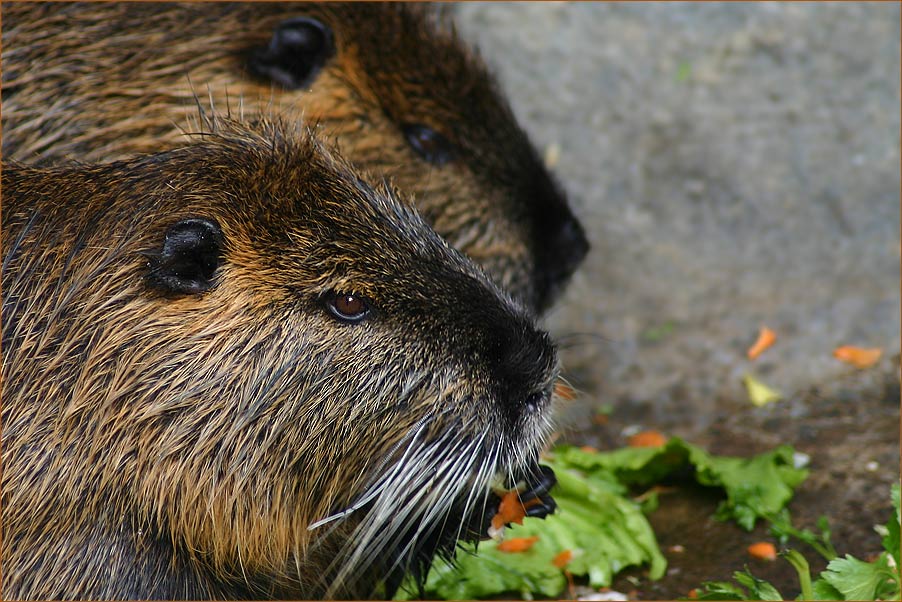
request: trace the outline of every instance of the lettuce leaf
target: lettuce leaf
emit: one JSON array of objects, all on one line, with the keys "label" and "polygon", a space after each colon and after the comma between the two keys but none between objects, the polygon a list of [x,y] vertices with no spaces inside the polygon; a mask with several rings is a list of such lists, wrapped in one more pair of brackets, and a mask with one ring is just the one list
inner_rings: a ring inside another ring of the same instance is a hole
[{"label": "lettuce leaf", "polygon": [[[794,490],[807,476],[807,470],[795,468],[793,461],[794,449],[785,445],[751,458],[712,456],[703,449],[672,437],[665,446],[654,448],[626,448],[604,453],[594,453],[571,447],[558,448],[552,456],[558,464],[574,467],[613,481],[621,487],[620,491],[626,493],[626,486],[648,486],[678,471],[694,467],[696,480],[700,485],[724,488],[727,498],[718,508],[717,517],[724,520],[732,519],[745,529],[751,530],[758,518],[768,517],[780,511],[791,498]],[[549,462],[553,469],[557,465]]]},{"label": "lettuce leaf", "polygon": [[[423,590],[427,597],[441,599],[476,599],[512,593],[529,600],[535,595],[554,597],[563,592],[567,584],[566,572],[575,577],[586,577],[591,587],[608,587],[618,572],[629,566],[647,566],[650,579],[658,579],[665,574],[666,561],[659,549],[653,532],[639,503],[628,498],[630,488],[650,486],[666,477],[693,469],[696,481],[703,485],[724,488],[727,497],[717,512],[720,517],[734,519],[745,528],[751,529],[756,519],[779,511],[790,499],[794,488],[807,476],[807,471],[793,468],[793,449],[787,445],[749,459],[714,456],[677,438],[672,438],[663,446],[655,448],[627,448],[606,452],[594,452],[570,446],[558,447],[543,461],[556,472],[558,482],[551,492],[557,503],[557,511],[543,520],[530,518],[506,530],[506,538],[538,536],[538,540],[528,551],[516,553],[499,552],[496,541],[481,542],[478,546],[462,543],[453,564],[437,559],[427,577]],[[408,582],[399,592],[395,599],[417,597],[417,588]],[[572,552],[572,558],[562,570],[552,561],[563,551]]]}]

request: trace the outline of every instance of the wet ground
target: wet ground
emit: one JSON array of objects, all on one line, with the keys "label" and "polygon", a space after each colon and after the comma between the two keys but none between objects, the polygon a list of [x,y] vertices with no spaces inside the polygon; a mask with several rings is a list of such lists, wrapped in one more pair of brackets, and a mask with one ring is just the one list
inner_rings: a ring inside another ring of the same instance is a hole
[{"label": "wet ground", "polygon": [[[836,551],[864,558],[881,548],[872,526],[889,518],[889,484],[899,478],[900,224],[900,8],[898,3],[464,3],[452,10],[463,36],[479,45],[488,62],[494,66],[518,116],[560,178],[586,228],[594,250],[546,323],[560,341],[567,377],[583,394],[561,413],[564,437],[605,450],[625,444],[624,428],[653,428],[728,455],[750,455],[787,442],[811,457],[811,474],[790,505],[796,525],[811,528],[819,515],[830,517]],[[767,538],[763,528],[751,534],[712,520],[717,495],[685,487],[661,497],[661,508],[650,518],[671,565],[669,574],[658,583],[619,581],[616,588],[644,599],[671,599],[708,580],[724,580],[746,564],[792,598],[799,593],[793,570],[785,563],[761,564],[746,557],[746,544]],[[832,358],[831,350],[838,345],[881,347],[885,352],[879,365],[860,372]],[[741,382],[748,372],[784,394],[784,400],[762,409],[751,406]],[[764,323],[777,332],[778,342],[753,363],[743,355]],[[606,426],[595,425],[590,419],[600,405],[614,408]],[[817,555],[799,544],[817,571]]]}]

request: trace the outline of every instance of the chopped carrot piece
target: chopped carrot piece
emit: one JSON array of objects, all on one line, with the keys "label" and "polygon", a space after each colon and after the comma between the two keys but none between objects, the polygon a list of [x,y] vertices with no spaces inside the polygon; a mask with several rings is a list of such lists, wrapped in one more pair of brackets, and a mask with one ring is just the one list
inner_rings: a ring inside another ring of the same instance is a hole
[{"label": "chopped carrot piece", "polygon": [[573,554],[572,550],[564,550],[555,556],[552,560],[552,564],[556,567],[562,569],[572,560]]},{"label": "chopped carrot piece", "polygon": [[766,542],[759,542],[749,546],[747,549],[748,554],[752,557],[761,560],[774,561],[777,556],[775,547],[772,543]]},{"label": "chopped carrot piece", "polygon": [[577,395],[575,390],[573,388],[561,381],[557,381],[554,385],[553,390],[554,394],[560,397],[565,400],[570,401],[576,398]]},{"label": "chopped carrot piece", "polygon": [[687,598],[692,599],[697,599],[698,597],[698,591],[697,589],[693,589],[688,592]]},{"label": "chopped carrot piece", "polygon": [[589,453],[597,453],[598,451],[597,449],[591,446],[585,445],[587,446],[581,446],[579,449],[584,452]]},{"label": "chopped carrot piece", "polygon": [[774,331],[763,325],[760,330],[758,338],[754,344],[747,350],[747,355],[750,360],[754,360],[773,344],[776,340],[776,335]]},{"label": "chopped carrot piece", "polygon": [[642,431],[628,438],[628,445],[631,447],[660,447],[667,443],[668,438],[656,430]]},{"label": "chopped carrot piece", "polygon": [[876,363],[882,355],[882,348],[863,348],[852,346],[842,346],[837,348],[833,352],[833,356],[842,361],[850,364],[860,369],[868,368]]},{"label": "chopped carrot piece", "polygon": [[526,515],[526,509],[520,500],[518,491],[515,489],[504,494],[499,505],[499,510],[493,517],[491,522],[493,529],[498,530],[508,523],[522,524],[523,519]]},{"label": "chopped carrot piece", "polygon": [[532,537],[516,538],[512,538],[501,542],[497,545],[497,549],[502,552],[509,553],[520,553],[529,550],[539,538],[538,536],[530,536]]}]

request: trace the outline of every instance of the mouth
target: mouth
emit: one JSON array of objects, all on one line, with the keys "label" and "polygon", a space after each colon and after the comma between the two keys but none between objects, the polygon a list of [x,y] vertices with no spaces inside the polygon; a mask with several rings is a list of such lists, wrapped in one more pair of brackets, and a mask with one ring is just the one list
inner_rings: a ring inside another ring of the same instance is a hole
[{"label": "mouth", "polygon": [[[346,592],[359,590],[356,584],[364,575],[380,582],[385,592],[378,592],[391,598],[409,575],[414,585],[421,589],[435,556],[452,561],[459,541],[478,541],[490,538],[494,529],[512,520],[498,515],[505,497],[515,496],[523,510],[523,516],[543,517],[554,511],[555,505],[548,492],[556,481],[550,469],[538,465],[538,449],[524,450],[515,454],[497,443],[486,445],[487,435],[470,440],[447,437],[408,446],[402,453],[352,505],[310,528],[318,528],[334,520],[336,525],[352,514],[354,525],[331,571],[326,596],[348,597]],[[374,592],[364,591],[361,595],[372,596]]]},{"label": "mouth", "polygon": [[515,427],[500,415],[490,420],[484,415],[459,418],[447,403],[444,411],[421,418],[371,470],[369,484],[347,505],[309,526],[319,542],[336,541],[339,548],[323,578],[325,597],[393,595],[408,576],[415,587],[422,587],[435,556],[452,561],[459,541],[480,541],[512,519],[497,518],[506,493],[514,492],[524,515],[542,517],[554,511],[555,503],[547,492],[555,482],[553,472],[538,465],[539,454],[552,429],[551,412],[552,387],[546,390],[549,399],[534,403],[535,409],[521,414]]},{"label": "mouth", "polygon": [[[386,551],[386,557],[392,559],[391,567],[386,571],[383,583],[387,597],[392,598],[404,581],[409,577],[420,598],[425,596],[424,585],[434,559],[438,557],[452,563],[458,546],[460,542],[477,542],[497,537],[503,529],[513,523],[521,524],[524,517],[544,518],[555,511],[557,505],[549,492],[557,481],[553,471],[548,467],[536,464],[518,473],[515,482],[508,482],[504,486],[491,488],[478,492],[474,489],[469,496],[457,498],[445,514],[444,519],[433,524],[428,530],[405,533],[400,539],[414,544],[404,552],[399,549]],[[469,498],[475,493],[481,498],[477,504],[471,504]],[[499,473],[495,479],[503,479]]]}]

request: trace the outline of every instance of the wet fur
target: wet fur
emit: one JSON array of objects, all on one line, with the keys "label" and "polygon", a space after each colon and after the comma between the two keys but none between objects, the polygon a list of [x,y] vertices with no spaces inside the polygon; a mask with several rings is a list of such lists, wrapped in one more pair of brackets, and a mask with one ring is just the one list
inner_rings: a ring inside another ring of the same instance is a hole
[{"label": "wet fur", "polygon": [[[214,4],[139,3],[3,3],[3,156],[44,166],[65,159],[107,161],[180,144],[183,130],[196,131],[196,95],[206,107],[247,117],[281,115],[318,125],[319,133],[337,137],[345,156],[377,180],[387,177],[414,199],[419,210],[438,233],[485,268],[497,282],[537,312],[549,306],[587,250],[585,238],[560,189],[545,168],[480,59],[463,45],[450,25],[422,6],[383,4],[220,3]],[[250,72],[247,62],[256,50],[266,46],[277,24],[300,15],[312,16],[333,28],[337,52],[305,90],[287,90]],[[404,124],[422,124],[434,129],[455,145],[455,160],[435,167],[415,153],[401,131]]]},{"label": "wet fur", "polygon": [[[498,289],[475,265],[445,243],[389,189],[371,190],[350,168],[299,128],[262,124],[253,128],[222,122],[184,148],[109,165],[38,168],[7,162],[2,171],[3,296],[2,519],[3,598],[295,598],[372,596],[383,579],[391,589],[405,571],[425,567],[435,551],[448,553],[469,515],[481,512],[492,476],[532,464],[549,428],[550,391],[557,370],[553,346],[521,306]],[[213,287],[201,295],[172,294],[154,278],[155,260],[168,226],[187,218],[213,219],[222,228],[224,247]],[[339,324],[322,308],[322,294],[336,289],[372,298],[375,314],[358,325]],[[541,406],[529,409],[523,400],[536,391],[543,393]]]}]

